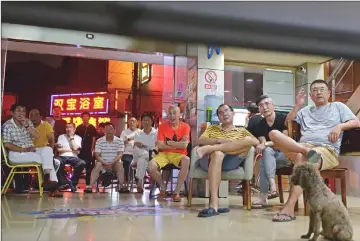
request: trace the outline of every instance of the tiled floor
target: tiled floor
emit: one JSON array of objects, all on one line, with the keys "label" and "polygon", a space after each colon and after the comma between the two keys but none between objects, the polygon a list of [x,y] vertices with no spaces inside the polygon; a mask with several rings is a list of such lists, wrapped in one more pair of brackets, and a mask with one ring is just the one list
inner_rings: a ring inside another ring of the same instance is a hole
[{"label": "tiled floor", "polygon": [[[194,198],[193,208],[187,209],[185,198],[181,203],[164,202],[162,207],[144,207],[150,205],[160,205],[154,201],[149,201],[147,193],[143,195],[135,194],[102,193],[86,194],[80,192],[75,194],[65,193],[64,199],[56,199],[45,196],[41,199],[37,194],[23,195],[8,195],[2,197],[2,239],[6,241],[24,240],[29,241],[41,240],[62,241],[70,240],[79,241],[105,241],[122,240],[141,241],[146,240],[159,241],[163,240],[170,241],[188,240],[197,241],[225,240],[229,241],[276,240],[301,240],[300,236],[307,232],[308,222],[308,217],[301,216],[303,212],[301,208],[296,221],[285,223],[271,223],[271,217],[281,208],[278,204],[268,210],[257,210],[247,211],[242,209],[240,196],[231,196],[227,199],[222,199],[221,204],[232,208],[230,213],[207,219],[197,218],[197,214],[200,209],[204,208],[207,203],[207,199]],[[349,209],[353,222],[355,234],[354,240],[356,240],[357,234],[360,230],[360,199],[348,197]],[[56,209],[56,212],[50,211],[40,214],[30,214],[25,212],[48,210]],[[69,218],[69,215],[79,215],[79,213],[90,215],[101,214],[94,217],[88,216]],[[110,206],[125,205],[133,204],[133,206],[120,206],[110,209],[96,210],[93,208],[105,208]],[[276,198],[272,203],[277,204]],[[152,212],[156,211],[156,215]]]}]

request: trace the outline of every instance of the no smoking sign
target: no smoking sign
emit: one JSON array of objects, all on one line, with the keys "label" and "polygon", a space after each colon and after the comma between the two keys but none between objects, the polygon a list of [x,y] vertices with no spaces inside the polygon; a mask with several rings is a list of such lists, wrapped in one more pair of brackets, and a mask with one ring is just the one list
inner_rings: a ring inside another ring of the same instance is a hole
[{"label": "no smoking sign", "polygon": [[217,80],[217,75],[214,71],[210,70],[211,71],[207,71],[205,74],[205,79],[207,83],[211,84],[215,84]]}]

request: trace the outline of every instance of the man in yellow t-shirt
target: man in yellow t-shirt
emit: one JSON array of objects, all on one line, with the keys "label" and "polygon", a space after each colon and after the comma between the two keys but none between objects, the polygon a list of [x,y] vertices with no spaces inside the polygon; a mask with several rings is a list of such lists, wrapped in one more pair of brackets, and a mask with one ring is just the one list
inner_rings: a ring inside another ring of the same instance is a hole
[{"label": "man in yellow t-shirt", "polygon": [[[52,127],[47,121],[42,121],[42,117],[39,110],[37,109],[31,109],[29,113],[29,118],[33,124],[35,129],[39,132],[39,137],[35,139],[33,139],[33,143],[35,148],[40,148],[48,146],[52,148],[54,150],[55,141],[53,128]],[[60,166],[60,161],[56,159],[54,159],[54,167],[56,172],[57,172]],[[63,195],[57,190],[52,193],[53,196],[58,197],[62,197]]]},{"label": "man in yellow t-shirt", "polygon": [[32,122],[36,130],[39,132],[40,136],[36,139],[33,140],[33,145],[34,143],[35,148],[46,147],[44,146],[49,146],[53,149],[54,149],[55,141],[54,136],[54,132],[51,125],[47,122],[41,120],[41,116],[39,110],[37,109],[32,109],[29,114],[29,118]]},{"label": "man in yellow t-shirt", "polygon": [[217,110],[217,115],[221,123],[220,125],[212,125],[208,127],[198,140],[196,152],[197,152],[201,169],[208,172],[208,177],[210,188],[210,207],[201,211],[198,215],[198,217],[211,217],[219,214],[220,213],[226,213],[230,211],[228,208],[219,208],[218,192],[221,179],[221,171],[230,171],[239,168],[242,164],[251,147],[259,144],[259,141],[249,132],[244,128],[236,128],[233,123],[234,115],[234,111],[232,107],[223,103]]}]

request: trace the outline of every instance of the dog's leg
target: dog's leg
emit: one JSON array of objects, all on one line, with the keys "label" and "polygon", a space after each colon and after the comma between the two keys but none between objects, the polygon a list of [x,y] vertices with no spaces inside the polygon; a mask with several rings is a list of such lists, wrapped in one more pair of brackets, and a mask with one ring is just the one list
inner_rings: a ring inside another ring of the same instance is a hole
[{"label": "dog's leg", "polygon": [[309,225],[308,233],[304,235],[301,236],[302,239],[309,239],[312,233],[313,233],[314,221],[314,212],[311,210],[310,210]]},{"label": "dog's leg", "polygon": [[313,219],[313,230],[314,234],[312,238],[311,237],[310,241],[316,241],[320,235],[321,218],[321,212],[317,212],[313,214],[314,218]]}]

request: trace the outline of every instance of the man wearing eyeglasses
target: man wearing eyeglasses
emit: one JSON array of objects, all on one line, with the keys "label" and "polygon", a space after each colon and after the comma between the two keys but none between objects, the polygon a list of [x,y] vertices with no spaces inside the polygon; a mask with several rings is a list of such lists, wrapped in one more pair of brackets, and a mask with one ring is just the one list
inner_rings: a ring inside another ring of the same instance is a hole
[{"label": "man wearing eyeglasses", "polygon": [[259,142],[249,131],[244,128],[236,128],[233,123],[234,117],[234,109],[229,105],[223,104],[218,107],[216,112],[221,124],[209,126],[201,136],[196,144],[200,146],[196,150],[198,156],[201,169],[208,172],[208,176],[210,189],[210,207],[199,212],[198,217],[210,217],[229,212],[230,208],[219,208],[218,192],[221,179],[221,172],[234,170],[240,168],[244,161],[247,154],[252,146],[257,146]]},{"label": "man wearing eyeglasses", "polygon": [[[256,146],[256,150],[257,154],[262,154],[260,161],[260,196],[259,201],[252,204],[252,208],[256,209],[266,208],[268,204],[268,199],[273,199],[278,197],[277,186],[276,187],[275,177],[276,169],[283,167],[290,166],[291,162],[285,157],[284,153],[280,151],[275,147],[266,146],[270,140],[269,135],[270,131],[277,130],[283,134],[288,135],[286,124],[286,114],[276,113],[272,99],[266,95],[262,95],[256,102],[257,105],[261,114],[264,118],[259,121],[254,127],[256,136],[260,142],[260,144]],[[270,192],[268,195],[269,188],[270,186]]]},{"label": "man wearing eyeglasses", "polygon": [[[275,146],[284,153],[291,160],[295,162],[295,167],[307,161],[313,163],[320,170],[332,169],[339,165],[338,159],[343,133],[343,131],[360,127],[360,122],[346,105],[340,102],[335,102],[329,103],[329,99],[331,92],[325,80],[314,80],[310,86],[310,96],[315,105],[302,108],[305,101],[305,90],[302,88],[296,98],[296,104],[292,111],[287,115],[287,121],[295,120],[301,127],[301,136],[299,144],[291,138],[276,130],[271,131],[269,134],[270,140],[274,142]],[[294,213],[294,207],[296,202],[303,191],[300,186],[295,186],[291,185],[290,196],[282,210],[278,214],[273,217],[273,221],[278,222],[286,222],[295,220]]]}]

